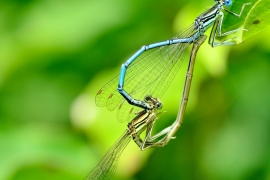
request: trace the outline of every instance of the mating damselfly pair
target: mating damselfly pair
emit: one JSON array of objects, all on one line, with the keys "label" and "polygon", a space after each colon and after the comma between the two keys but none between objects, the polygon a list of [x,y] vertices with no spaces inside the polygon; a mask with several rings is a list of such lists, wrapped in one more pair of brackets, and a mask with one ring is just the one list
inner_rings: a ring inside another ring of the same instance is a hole
[{"label": "mating damselfly pair", "polygon": [[[193,23],[181,32],[173,39],[144,46],[140,49],[123,64],[121,68],[120,74],[113,79],[100,90],[98,92],[96,96],[96,104],[99,106],[106,106],[110,111],[118,107],[118,119],[121,121],[131,120],[124,134],[108,152],[97,166],[90,173],[86,179],[109,179],[113,174],[115,170],[117,161],[119,156],[131,138],[138,144],[141,150],[150,147],[158,147],[166,145],[181,125],[188,97],[195,58],[196,53],[199,47],[205,40],[204,32],[212,26],[212,30],[208,42],[213,47],[221,45],[233,45],[241,42],[238,38],[234,38],[218,42],[216,40],[216,36],[225,36],[245,29],[240,28],[226,32],[222,32],[222,25],[224,16],[223,11],[240,18],[245,6],[250,3],[243,4],[242,8],[239,14],[229,11],[223,7],[228,7],[232,4],[232,0],[215,0],[216,4],[211,8],[197,17]],[[172,81],[179,69],[183,60],[186,51],[190,44],[194,44],[191,56],[182,99],[177,118],[173,124],[152,137],[151,134],[153,126],[156,120],[156,111],[162,107],[161,103],[157,98],[161,98]],[[144,140],[139,137],[140,133],[146,129],[146,136]],[[159,141],[154,141],[161,136],[163,136]],[[133,119],[134,112],[138,112]]]}]

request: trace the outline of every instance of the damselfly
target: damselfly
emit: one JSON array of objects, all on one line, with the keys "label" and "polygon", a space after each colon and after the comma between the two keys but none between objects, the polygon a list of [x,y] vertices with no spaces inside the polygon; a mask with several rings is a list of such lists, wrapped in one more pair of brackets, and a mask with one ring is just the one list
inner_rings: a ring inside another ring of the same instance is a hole
[{"label": "damselfly", "polygon": [[[152,98],[151,96],[146,96],[145,101],[151,106],[151,110],[147,110],[145,109],[137,113],[137,116],[129,123],[127,128],[123,135],[119,139],[109,150],[102,159],[99,163],[90,173],[85,179],[91,179],[91,180],[95,179],[101,180],[110,179],[113,175],[117,167],[118,162],[120,155],[131,139],[139,146],[141,150],[151,147],[156,146],[154,140],[165,134],[170,131],[170,127],[163,130],[156,135],[152,136],[152,129],[157,118],[157,110],[161,109],[162,105],[160,101],[156,98]],[[140,134],[146,130],[146,135],[144,140],[140,139]]]},{"label": "damselfly", "polygon": [[181,66],[186,50],[190,44],[194,43],[201,35],[213,25],[208,43],[213,47],[221,45],[230,45],[237,44],[241,42],[237,37],[216,43],[216,36],[225,36],[245,29],[240,28],[222,33],[222,25],[224,16],[223,12],[225,11],[234,16],[239,18],[244,10],[244,7],[250,3],[243,4],[239,14],[229,11],[223,7],[228,7],[232,4],[232,0],[213,0],[217,3],[211,8],[196,18],[194,22],[175,37],[173,39],[165,41],[144,46],[128,59],[121,67],[120,75],[117,76],[99,90],[96,96],[96,104],[99,106],[106,106],[110,111],[118,107],[120,108],[118,119],[121,121],[127,120],[130,113],[134,111],[134,107],[130,110],[126,110],[129,108],[128,103],[145,109],[151,109],[149,104],[141,100],[145,94],[151,94],[152,96],[161,98],[164,93],[172,81]]},{"label": "damselfly", "polygon": [[[170,126],[164,129],[152,137],[152,130],[155,123],[157,119],[157,110],[161,109],[162,105],[160,101],[156,98],[152,98],[151,96],[146,96],[144,101],[151,105],[151,110],[144,109],[138,113],[136,117],[129,123],[127,129],[117,142],[113,145],[100,162],[90,173],[85,179],[97,180],[110,179],[113,175],[117,167],[118,161],[122,152],[132,138],[133,140],[140,148],[142,150],[152,147],[162,147],[166,145],[181,125],[183,118],[184,112],[187,104],[190,87],[195,60],[198,49],[202,45],[206,38],[206,36],[201,36],[194,44],[192,50],[186,77],[186,80],[181,103],[176,121]],[[146,130],[146,135],[144,140],[140,139],[140,134]],[[158,140],[156,139],[161,138]]]}]

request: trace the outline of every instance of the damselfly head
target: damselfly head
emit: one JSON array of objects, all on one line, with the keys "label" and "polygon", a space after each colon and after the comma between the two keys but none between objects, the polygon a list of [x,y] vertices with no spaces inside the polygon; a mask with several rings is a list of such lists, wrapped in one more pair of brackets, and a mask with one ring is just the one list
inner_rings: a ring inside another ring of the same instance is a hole
[{"label": "damselfly head", "polygon": [[215,2],[219,2],[221,4],[225,6],[229,6],[232,5],[232,0],[214,0]]},{"label": "damselfly head", "polygon": [[145,102],[150,103],[150,107],[151,106],[156,109],[158,109],[158,110],[162,108],[162,104],[160,100],[158,98],[154,98],[150,95],[146,95],[144,99]]}]

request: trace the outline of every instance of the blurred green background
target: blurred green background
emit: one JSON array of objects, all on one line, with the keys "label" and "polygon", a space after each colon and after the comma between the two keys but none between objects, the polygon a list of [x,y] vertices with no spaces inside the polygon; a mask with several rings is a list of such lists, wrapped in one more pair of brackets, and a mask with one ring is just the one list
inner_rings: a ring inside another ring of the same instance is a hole
[{"label": "blurred green background", "polygon": [[[213,1],[185,0],[148,0],[144,1],[124,0],[11,0],[1,1],[0,12],[0,180],[44,179],[57,180],[63,179],[68,180],[83,179],[124,131],[126,127],[126,123],[119,123],[116,118],[116,111],[111,112],[106,109],[95,106],[94,98],[97,91],[107,82],[119,72],[121,63],[143,45],[168,39],[193,21],[195,17],[213,5]],[[122,155],[114,180],[129,179],[176,179],[237,180],[270,179],[270,49],[268,28],[238,46],[211,48],[206,42],[200,49],[196,61],[194,76],[188,106],[183,125],[176,134],[176,138],[163,148],[151,149],[141,152],[132,141]],[[157,128],[164,128],[173,122],[177,113],[187,63],[184,63],[177,77],[162,99],[166,113],[161,115]]]}]

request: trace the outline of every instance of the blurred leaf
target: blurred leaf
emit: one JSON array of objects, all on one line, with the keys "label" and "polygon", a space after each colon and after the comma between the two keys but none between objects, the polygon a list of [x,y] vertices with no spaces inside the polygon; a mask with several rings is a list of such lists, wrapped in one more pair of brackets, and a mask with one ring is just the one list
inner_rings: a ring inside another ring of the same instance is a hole
[{"label": "blurred leaf", "polygon": [[249,12],[245,20],[244,27],[246,29],[248,29],[248,31],[244,31],[243,34],[242,39],[244,40],[258,33],[270,24],[270,18],[269,20],[270,12],[270,0],[261,0],[257,1]]},{"label": "blurred leaf", "polygon": [[[77,179],[83,178],[87,173],[89,167],[93,162],[89,161],[89,159],[95,159],[91,147],[86,142],[83,136],[69,129],[68,126],[62,125],[39,123],[31,123],[27,124],[17,123],[20,125],[16,125],[12,123],[3,124],[2,122],[0,129],[0,168],[1,170],[0,179],[52,179],[52,177],[50,178],[43,177],[39,174],[39,178],[29,178],[32,176],[37,177],[39,173],[53,174],[61,179],[60,176],[68,176]],[[28,175],[21,175],[25,173],[29,175],[26,177]],[[64,179],[69,179],[65,177]]]}]

